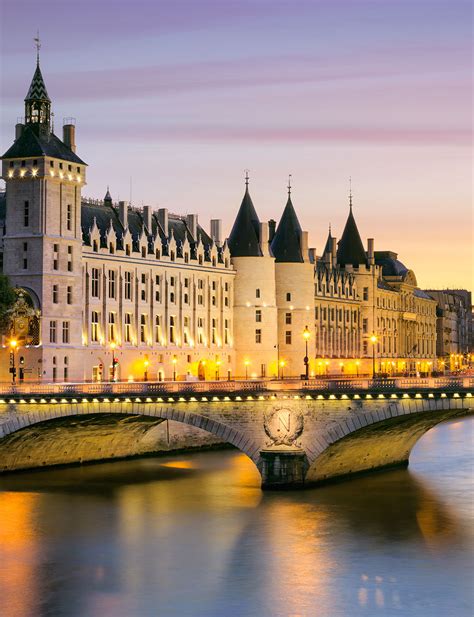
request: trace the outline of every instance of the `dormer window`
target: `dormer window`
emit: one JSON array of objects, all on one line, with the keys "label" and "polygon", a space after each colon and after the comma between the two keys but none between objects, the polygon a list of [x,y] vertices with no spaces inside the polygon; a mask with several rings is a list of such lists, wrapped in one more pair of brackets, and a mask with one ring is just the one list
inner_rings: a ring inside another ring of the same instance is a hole
[{"label": "dormer window", "polygon": [[98,244],[97,240],[94,240],[93,243],[93,252],[98,252]]},{"label": "dormer window", "polygon": [[129,256],[130,256],[131,253],[130,246],[128,243],[126,246],[126,255]]},{"label": "dormer window", "polygon": [[50,167],[53,168],[54,166],[54,161],[51,160],[50,163]]},{"label": "dormer window", "polygon": [[59,168],[62,169],[63,169],[63,164],[61,161],[59,164]]},{"label": "dormer window", "polygon": [[142,247],[141,253],[143,258],[147,257],[146,256],[146,248],[144,247]]}]

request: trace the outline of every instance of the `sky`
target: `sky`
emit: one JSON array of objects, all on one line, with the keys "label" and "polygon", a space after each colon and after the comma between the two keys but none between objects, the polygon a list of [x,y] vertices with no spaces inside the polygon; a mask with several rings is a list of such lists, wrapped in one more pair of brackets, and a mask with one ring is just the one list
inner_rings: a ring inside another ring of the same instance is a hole
[{"label": "sky", "polygon": [[401,261],[414,271],[421,288],[456,287],[473,289],[472,206],[472,5],[464,0],[157,0],[43,1],[22,0],[22,4],[0,0],[0,146],[3,152],[12,144],[16,120],[23,115],[23,101],[35,68],[34,35],[40,30],[42,71],[55,113],[55,132],[60,135],[63,118],[75,117],[77,152],[89,165],[84,196],[102,198],[109,184],[114,200],[131,198],[134,205],[147,204],[181,214],[198,213],[200,223],[207,229],[211,218],[222,218],[228,235],[244,192],[244,170],[249,169],[251,194],[260,220],[279,219],[285,205],[288,175],[292,174],[292,200],[303,228],[309,231],[310,245],[322,252],[330,223],[334,235],[340,238],[348,212],[349,176],[352,180],[354,212],[362,239],[375,238],[375,249],[396,251]]}]

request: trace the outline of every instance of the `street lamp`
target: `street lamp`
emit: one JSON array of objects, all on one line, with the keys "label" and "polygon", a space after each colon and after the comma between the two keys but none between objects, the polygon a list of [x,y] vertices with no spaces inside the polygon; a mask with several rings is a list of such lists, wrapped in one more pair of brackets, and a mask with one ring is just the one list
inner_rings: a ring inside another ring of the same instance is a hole
[{"label": "street lamp", "polygon": [[112,355],[112,362],[111,366],[112,368],[111,381],[115,382],[115,373],[116,361],[115,354],[116,344],[113,340],[110,344],[110,347]]},{"label": "street lamp", "polygon": [[308,340],[310,336],[310,334],[307,324],[303,332],[303,336],[305,340],[305,355],[304,359],[305,371],[305,379],[308,380],[309,378],[309,367],[308,346]]},{"label": "street lamp", "polygon": [[245,360],[244,362],[245,368],[245,379],[248,380],[248,366],[250,365],[250,361],[249,360]]},{"label": "street lamp", "polygon": [[145,382],[148,381],[148,373],[149,361],[147,357],[144,361],[144,380]]},{"label": "street lamp", "polygon": [[173,366],[173,381],[176,381],[176,370],[177,358],[175,357],[174,356],[172,360]]},{"label": "street lamp", "polygon": [[285,362],[286,361],[282,360],[279,362],[280,370],[281,368],[280,375],[280,379],[283,379],[284,375],[284,370]]},{"label": "street lamp", "polygon": [[372,358],[373,359],[372,366],[373,370],[372,371],[372,378],[375,379],[376,373],[375,354],[376,344],[378,340],[378,337],[374,334],[370,337],[370,341],[371,341],[373,346],[372,351],[373,351]]},{"label": "street lamp", "polygon": [[359,377],[359,369],[360,363],[357,359],[356,363],[356,367],[357,377]]},{"label": "street lamp", "polygon": [[220,360],[216,360],[216,369],[215,374],[216,380],[217,382],[220,378],[220,368],[221,362]]},{"label": "street lamp", "polygon": [[16,377],[15,353],[15,351],[18,347],[18,343],[16,339],[11,339],[9,343],[10,349],[10,372],[12,376],[12,385],[15,385]]}]

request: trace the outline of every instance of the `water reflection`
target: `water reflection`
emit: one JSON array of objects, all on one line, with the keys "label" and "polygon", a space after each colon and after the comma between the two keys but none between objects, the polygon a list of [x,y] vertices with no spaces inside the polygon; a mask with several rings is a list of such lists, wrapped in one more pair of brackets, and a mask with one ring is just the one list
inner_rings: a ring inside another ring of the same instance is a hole
[{"label": "water reflection", "polygon": [[469,432],[447,426],[436,428],[416,450],[411,471],[399,470],[308,491],[262,494],[255,466],[242,454],[226,451],[21,474],[0,478],[0,616],[5,617],[58,617],[207,616],[345,616],[398,614],[414,616],[470,615],[473,597],[469,573],[472,563],[472,506],[465,480],[471,468]]}]

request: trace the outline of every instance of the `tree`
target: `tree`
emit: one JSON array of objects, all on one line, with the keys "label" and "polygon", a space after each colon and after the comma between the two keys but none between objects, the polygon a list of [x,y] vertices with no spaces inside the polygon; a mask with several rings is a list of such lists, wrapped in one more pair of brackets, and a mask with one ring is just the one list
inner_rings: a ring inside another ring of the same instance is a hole
[{"label": "tree", "polygon": [[11,323],[11,311],[17,299],[17,296],[14,288],[10,284],[8,277],[6,275],[0,274],[0,334],[7,334]]}]

